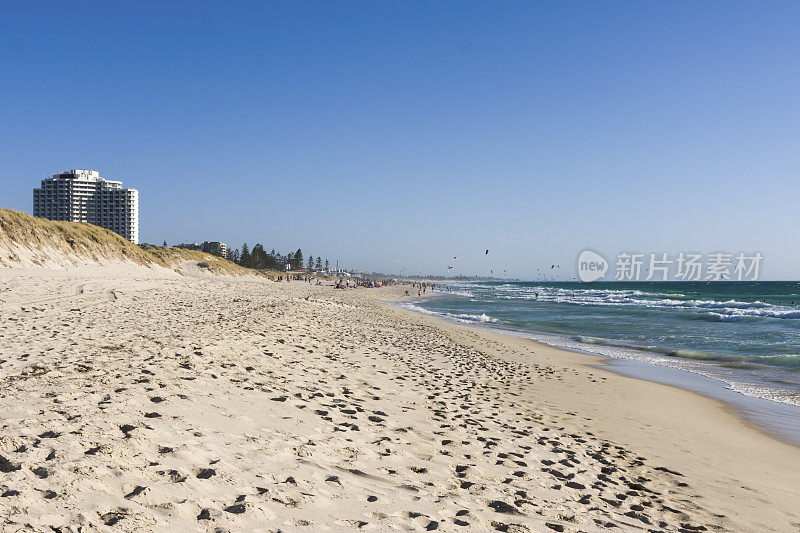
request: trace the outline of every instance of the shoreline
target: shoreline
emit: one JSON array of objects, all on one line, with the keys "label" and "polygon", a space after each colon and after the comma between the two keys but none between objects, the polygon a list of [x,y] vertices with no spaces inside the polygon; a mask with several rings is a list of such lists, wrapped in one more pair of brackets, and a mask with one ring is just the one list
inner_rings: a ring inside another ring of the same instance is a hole
[{"label": "shoreline", "polygon": [[[646,361],[625,359],[578,349],[549,344],[538,339],[524,331],[486,325],[465,321],[439,314],[429,314],[402,306],[403,300],[420,301],[407,296],[402,300],[390,301],[396,308],[412,313],[435,318],[448,325],[524,339],[543,347],[589,358],[585,365],[617,375],[673,388],[714,402],[752,429],[780,442],[800,449],[800,427],[794,419],[791,429],[783,431],[779,428],[775,428],[749,414],[748,411],[753,409],[752,403],[763,404],[781,410],[791,411],[794,417],[800,418],[800,408],[790,404],[746,395],[738,391],[726,388],[723,381],[682,368],[655,365]],[[722,395],[718,392],[709,392],[709,388],[685,382],[688,378],[709,383],[716,389],[724,390],[727,394]],[[674,374],[671,379],[663,374]],[[436,298],[436,293],[426,298]],[[652,375],[654,371],[662,375],[658,376]],[[682,380],[673,376],[682,376]]]},{"label": "shoreline", "polygon": [[[644,361],[653,365],[676,368],[722,381],[726,387],[748,396],[770,400],[800,407],[800,377],[796,347],[800,340],[795,324],[800,313],[787,302],[800,287],[800,283],[772,283],[767,285],[730,283],[710,286],[681,282],[673,288],[665,288],[664,283],[628,283],[618,288],[609,282],[587,286],[581,283],[541,285],[531,283],[509,284],[487,284],[474,289],[464,284],[454,284],[452,297],[442,293],[443,301],[430,300],[422,306],[433,312],[463,318],[468,322],[523,331],[541,342],[563,348],[628,360]],[[528,300],[542,303],[527,306]]]},{"label": "shoreline", "polygon": [[[800,447],[769,431],[746,417],[738,407],[718,398],[674,384],[665,383],[651,378],[624,372],[613,366],[616,361],[629,362],[601,355],[576,351],[549,345],[528,337],[524,333],[450,319],[444,316],[427,314],[395,305],[393,309],[440,323],[445,328],[462,329],[504,343],[517,345],[530,343],[532,351],[549,354],[552,360],[564,365],[596,370],[614,379],[614,390],[628,402],[607,401],[602,408],[591,407],[593,423],[600,421],[609,438],[624,436],[624,442],[634,442],[655,455],[673,463],[681,463],[691,472],[702,472],[704,489],[715,494],[714,498],[733,510],[732,500],[738,502],[740,517],[743,509],[749,509],[754,517],[759,513],[758,506],[747,500],[750,492],[770,491],[771,480],[782,479],[783,488],[792,487],[793,498],[800,497],[799,475]],[[739,484],[740,494],[729,482],[741,475],[736,466],[751,473],[760,471],[767,482],[757,489],[745,483]],[[690,413],[688,417],[672,415],[663,398],[668,398],[674,402],[675,410]],[[637,431],[620,428],[620,420],[642,424]],[[573,401],[567,404],[578,416],[587,404]],[[746,396],[730,391],[737,396],[779,405],[783,404]],[[764,531],[773,528],[767,521],[760,524]],[[791,498],[786,498],[783,509],[789,509]],[[682,374],[693,375],[678,369],[666,368]],[[800,528],[800,521],[793,521],[792,528]],[[794,474],[787,475],[783,468],[790,468]],[[702,451],[690,447],[697,442]],[[518,353],[508,360],[519,361]],[[632,362],[657,368],[661,368],[641,362]],[[560,399],[567,399],[570,395],[561,395]],[[728,483],[720,483],[727,475]],[[714,382],[706,376],[696,376]],[[668,434],[672,434],[670,439],[663,438]],[[745,527],[740,530],[756,531]]]},{"label": "shoreline", "polygon": [[[734,389],[724,380],[687,367],[662,365],[647,359],[634,359],[594,352],[589,348],[567,346],[548,342],[540,338],[541,334],[505,327],[458,319],[445,314],[420,308],[420,310],[402,307],[409,311],[437,318],[449,324],[493,332],[514,337],[526,338],[538,344],[572,353],[580,354],[599,359],[604,370],[634,378],[669,386],[705,397],[724,404],[746,423],[769,436],[796,447],[800,447],[800,406],[778,400],[749,395]],[[430,299],[448,295],[437,293],[422,299]],[[401,308],[403,301],[398,300],[397,303]]]}]

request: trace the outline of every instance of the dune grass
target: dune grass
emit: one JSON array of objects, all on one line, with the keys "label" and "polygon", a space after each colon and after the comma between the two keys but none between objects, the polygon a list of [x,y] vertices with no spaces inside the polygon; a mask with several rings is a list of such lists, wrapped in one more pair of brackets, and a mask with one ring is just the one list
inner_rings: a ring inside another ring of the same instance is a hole
[{"label": "dune grass", "polygon": [[69,257],[97,262],[104,260],[129,261],[144,266],[152,266],[156,265],[177,270],[187,261],[191,261],[214,274],[233,275],[268,275],[266,273],[240,266],[223,258],[195,250],[165,247],[152,247],[144,248],[132,243],[114,232],[86,223],[54,221],[34,217],[24,212],[7,209],[0,209],[0,265],[12,266],[17,260],[14,250],[21,246],[47,254],[55,252],[61,252]]},{"label": "dune grass", "polygon": [[221,257],[210,254],[197,250],[173,247],[165,247],[149,247],[145,251],[161,262],[172,265],[180,263],[184,261],[194,261],[199,266],[214,274],[231,275],[241,276],[242,275],[263,275],[265,274],[257,270],[244,267]]},{"label": "dune grass", "polygon": [[33,250],[53,249],[93,261],[103,259],[131,261],[141,265],[149,265],[153,259],[139,247],[113,232],[90,224],[82,223],[55,221],[33,217],[23,212],[0,208],[0,248],[13,249],[15,243]]}]

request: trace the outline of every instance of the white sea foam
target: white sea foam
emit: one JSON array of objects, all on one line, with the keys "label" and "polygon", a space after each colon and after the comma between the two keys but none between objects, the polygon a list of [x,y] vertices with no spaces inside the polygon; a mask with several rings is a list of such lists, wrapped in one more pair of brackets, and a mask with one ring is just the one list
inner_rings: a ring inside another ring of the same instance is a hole
[{"label": "white sea foam", "polygon": [[400,306],[416,312],[419,312],[431,316],[438,316],[455,320],[462,322],[469,322],[492,323],[497,322],[497,319],[483,313],[479,315],[473,314],[454,314],[429,310],[414,304],[409,303],[405,303]]},{"label": "white sea foam", "polygon": [[709,364],[705,360],[716,358],[710,354],[683,350],[675,353],[678,357],[671,357],[659,352],[630,347],[616,346],[601,340],[584,337],[577,339],[545,334],[525,333],[524,336],[558,348],[594,354],[617,359],[625,359],[678,369],[711,378],[724,383],[732,390],[746,396],[764,399],[791,405],[800,406],[800,395],[794,390],[766,387],[744,382],[732,378],[734,374],[723,367]]},{"label": "white sea foam", "polygon": [[497,319],[489,316],[483,313],[479,315],[469,314],[462,314],[448,315],[454,318],[458,318],[473,321],[481,322],[486,323],[490,323],[497,322]]},{"label": "white sea foam", "polygon": [[614,306],[698,310],[712,310],[707,315],[722,321],[734,321],[749,317],[760,317],[786,319],[800,319],[800,310],[793,307],[776,305],[758,301],[741,301],[733,299],[723,301],[694,299],[686,300],[683,294],[652,293],[635,290],[593,289],[572,289],[545,287],[517,287],[509,285],[502,285],[495,288],[497,292],[492,296],[505,300],[523,300],[584,306]]},{"label": "white sea foam", "polygon": [[469,297],[475,297],[475,293],[465,290],[454,289],[448,290],[440,289],[436,289],[437,293],[445,295],[451,295]]},{"label": "white sea foam", "polygon": [[795,406],[800,406],[800,395],[795,391],[788,389],[778,389],[732,381],[725,382],[732,391],[751,397],[764,399]]},{"label": "white sea foam", "polygon": [[440,313],[423,308],[414,304],[408,303],[404,303],[399,305],[406,309],[417,312],[427,315],[434,316],[438,316],[442,314]]},{"label": "white sea foam", "polygon": [[718,316],[723,320],[727,319],[732,320],[736,320],[748,317],[763,317],[789,319],[800,319],[800,310],[784,308],[760,309],[725,308],[719,313],[709,313],[709,314]]}]

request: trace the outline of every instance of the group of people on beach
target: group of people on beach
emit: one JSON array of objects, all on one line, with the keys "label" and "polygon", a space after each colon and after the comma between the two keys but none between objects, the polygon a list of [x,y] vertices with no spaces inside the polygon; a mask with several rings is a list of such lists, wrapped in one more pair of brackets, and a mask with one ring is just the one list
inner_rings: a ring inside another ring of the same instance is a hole
[{"label": "group of people on beach", "polygon": [[[276,282],[280,282],[287,281],[285,282],[296,281],[306,281],[307,277],[299,275],[292,275],[289,274],[285,275],[280,275],[273,279],[269,278]],[[308,279],[312,279],[309,276]]]},{"label": "group of people on beach", "polygon": [[[425,294],[427,289],[430,288],[432,291],[435,287],[435,284],[426,282],[411,282],[412,288],[417,289],[418,295],[419,300]],[[409,290],[405,290],[405,296],[410,296]],[[408,282],[403,284],[408,284]]]},{"label": "group of people on beach", "polygon": [[[366,288],[375,288],[399,284],[397,280],[391,278],[371,279],[358,279],[338,278],[334,286],[335,289]],[[306,282],[310,284],[322,285],[322,281],[317,277],[298,274],[288,274],[270,278],[275,282],[284,282],[299,281]],[[433,290],[436,285],[428,282],[402,282],[402,285],[410,285],[416,290],[420,299],[429,289]],[[405,290],[405,295],[409,296],[409,290]]]},{"label": "group of people on beach", "polygon": [[342,279],[340,278],[333,288],[340,289],[355,288],[359,287],[368,288],[374,288],[393,285],[397,282],[391,278],[381,279],[376,279],[372,280],[368,279],[359,279],[357,278],[352,280],[352,285],[350,279]]}]

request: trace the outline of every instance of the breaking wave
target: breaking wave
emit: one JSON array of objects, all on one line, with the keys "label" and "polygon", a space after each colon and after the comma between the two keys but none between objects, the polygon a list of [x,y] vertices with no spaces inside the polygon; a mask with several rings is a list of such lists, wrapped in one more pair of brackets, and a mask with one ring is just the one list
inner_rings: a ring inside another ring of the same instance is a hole
[{"label": "breaking wave", "polygon": [[[699,311],[708,310],[707,315],[713,319],[723,321],[734,321],[749,317],[756,317],[782,319],[800,319],[800,309],[794,306],[772,304],[760,301],[690,299],[684,293],[663,293],[621,289],[568,289],[539,286],[535,287],[523,287],[508,285],[493,287],[494,293],[490,296],[502,300],[525,300],[583,306],[604,306],[656,308]],[[452,294],[476,297],[475,293],[455,289]]]}]

